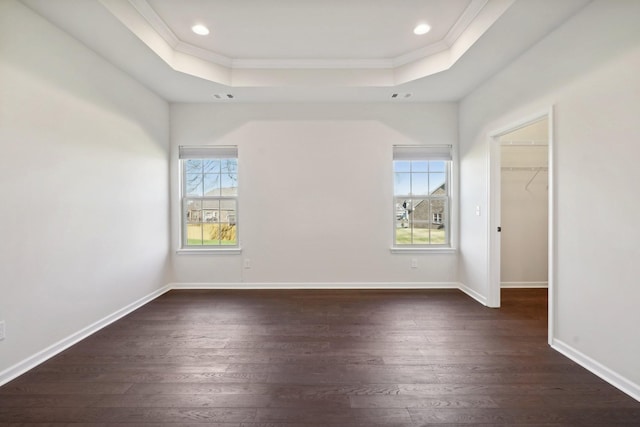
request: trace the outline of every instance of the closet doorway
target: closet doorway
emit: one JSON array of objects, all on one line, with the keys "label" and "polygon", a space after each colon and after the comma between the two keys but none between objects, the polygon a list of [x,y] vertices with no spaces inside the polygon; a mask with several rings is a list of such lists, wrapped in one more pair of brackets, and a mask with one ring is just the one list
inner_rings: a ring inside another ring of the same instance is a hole
[{"label": "closet doorway", "polygon": [[553,132],[552,109],[490,133],[489,182],[488,234],[489,240],[487,306],[500,308],[502,288],[548,288],[549,340],[553,335],[555,301],[554,294],[554,257]]},{"label": "closet doorway", "polygon": [[500,203],[501,233],[500,288],[548,288],[548,120],[545,118],[499,137],[501,166]]}]

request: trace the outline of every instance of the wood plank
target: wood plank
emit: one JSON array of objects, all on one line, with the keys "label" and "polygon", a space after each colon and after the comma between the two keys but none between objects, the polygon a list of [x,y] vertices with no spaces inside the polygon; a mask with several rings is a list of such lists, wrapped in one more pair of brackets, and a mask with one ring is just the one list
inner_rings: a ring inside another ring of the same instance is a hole
[{"label": "wood plank", "polygon": [[416,427],[428,425],[467,426],[640,426],[640,404],[550,348],[546,341],[547,290],[505,289],[500,310],[484,308],[457,290],[339,290],[244,291],[221,290],[171,291],[0,388],[0,427],[37,426],[106,426],[315,427]]}]

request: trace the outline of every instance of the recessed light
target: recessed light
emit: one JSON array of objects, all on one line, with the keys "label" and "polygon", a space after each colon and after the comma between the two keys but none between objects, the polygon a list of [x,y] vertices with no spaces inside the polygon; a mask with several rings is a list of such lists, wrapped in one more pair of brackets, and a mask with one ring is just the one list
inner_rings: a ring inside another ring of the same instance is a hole
[{"label": "recessed light", "polygon": [[417,35],[421,35],[425,34],[430,31],[431,27],[427,24],[425,23],[421,23],[414,28],[413,32]]},{"label": "recessed light", "polygon": [[197,24],[191,27],[191,28],[194,33],[200,35],[204,36],[209,34],[210,33],[209,29],[205,26],[201,24]]}]

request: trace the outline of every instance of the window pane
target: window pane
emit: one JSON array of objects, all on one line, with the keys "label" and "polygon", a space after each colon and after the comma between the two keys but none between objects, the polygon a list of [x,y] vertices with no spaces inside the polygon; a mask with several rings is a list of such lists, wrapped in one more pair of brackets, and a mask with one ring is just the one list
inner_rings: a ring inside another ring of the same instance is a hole
[{"label": "window pane", "polygon": [[428,172],[428,161],[412,161],[411,164],[411,171],[414,172]]},{"label": "window pane", "polygon": [[188,173],[202,173],[202,160],[194,159],[189,159],[184,162],[185,167],[185,171]]},{"label": "window pane", "polygon": [[237,206],[235,200],[221,200],[220,205],[220,244],[225,245],[233,245],[237,244]]},{"label": "window pane", "polygon": [[429,171],[432,172],[440,172],[444,173],[446,170],[446,162],[444,161],[430,161],[429,164]]},{"label": "window pane", "polygon": [[395,204],[395,219],[397,228],[405,228],[409,226],[409,212],[411,209],[412,203],[410,199],[396,199]]},{"label": "window pane", "polygon": [[203,160],[203,172],[206,173],[219,173],[220,171],[220,160],[218,159],[207,159]]},{"label": "window pane", "polygon": [[410,161],[394,161],[394,172],[411,172]]},{"label": "window pane", "polygon": [[219,223],[208,223],[203,225],[203,245],[211,246],[213,245],[215,246],[220,245],[220,227]]},{"label": "window pane", "polygon": [[[430,217],[429,206],[428,200],[420,199],[413,199],[413,208],[411,212],[411,219],[414,224],[418,223],[422,224],[427,223]],[[424,225],[421,226],[424,227]]]},{"label": "window pane", "polygon": [[203,224],[196,224],[188,223],[187,226],[187,245],[202,245],[203,243],[202,236]]},{"label": "window pane", "polygon": [[[202,202],[203,206],[203,223],[214,223],[219,222],[220,218],[220,214],[219,210],[220,202],[219,200],[205,200]],[[206,236],[206,229],[205,234]]]},{"label": "window pane", "polygon": [[187,173],[185,179],[185,192],[187,196],[203,196],[203,174],[197,174]]},{"label": "window pane", "polygon": [[428,173],[412,173],[411,176],[412,181],[411,190],[413,195],[429,195],[428,177]]},{"label": "window pane", "polygon": [[445,180],[446,175],[443,173],[429,173],[429,195],[446,195]]},{"label": "window pane", "polygon": [[218,200],[203,200],[202,203],[202,208],[204,209],[215,210],[219,210],[220,205],[220,201]]},{"label": "window pane", "polygon": [[222,174],[222,181],[221,188],[222,186],[221,195],[224,196],[237,196],[237,174]]},{"label": "window pane", "polygon": [[397,245],[410,245],[412,242],[411,230],[409,222],[404,223],[396,222],[395,243]]},{"label": "window pane", "polygon": [[187,200],[186,206],[185,210],[186,210],[185,214],[188,223],[198,223],[202,222],[202,205],[201,201],[197,200]]},{"label": "window pane", "polygon": [[395,195],[408,195],[411,193],[410,180],[410,173],[395,173],[395,177],[394,192]]},{"label": "window pane", "polygon": [[444,244],[448,243],[448,240],[446,226],[447,222],[446,213],[446,199],[435,199],[430,201],[432,215],[431,218],[430,230],[431,238],[431,244]]},{"label": "window pane", "polygon": [[220,196],[220,174],[204,174],[204,195],[210,197]]},{"label": "window pane", "polygon": [[223,174],[230,174],[228,173],[235,174],[237,171],[237,159],[222,159],[221,164],[222,162],[222,168],[221,170]]}]

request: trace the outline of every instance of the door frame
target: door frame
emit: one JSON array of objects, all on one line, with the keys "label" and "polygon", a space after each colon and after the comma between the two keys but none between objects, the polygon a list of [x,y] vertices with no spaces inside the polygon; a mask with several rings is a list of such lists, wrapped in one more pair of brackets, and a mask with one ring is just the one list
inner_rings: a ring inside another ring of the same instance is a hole
[{"label": "door frame", "polygon": [[497,230],[501,223],[501,146],[499,138],[504,135],[546,118],[548,122],[548,259],[548,341],[550,345],[554,335],[556,290],[555,275],[555,190],[555,172],[554,155],[555,151],[554,134],[554,114],[553,105],[547,109],[524,117],[489,133],[489,148],[488,168],[489,172],[488,187],[489,202],[488,207],[488,285],[487,306],[496,308],[500,307],[501,301],[500,297],[501,285],[500,277],[501,257],[501,249],[500,234]]}]

